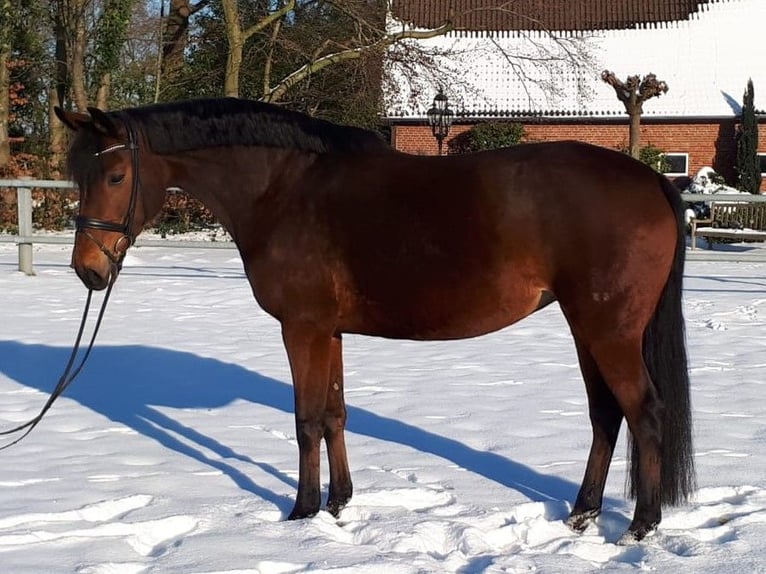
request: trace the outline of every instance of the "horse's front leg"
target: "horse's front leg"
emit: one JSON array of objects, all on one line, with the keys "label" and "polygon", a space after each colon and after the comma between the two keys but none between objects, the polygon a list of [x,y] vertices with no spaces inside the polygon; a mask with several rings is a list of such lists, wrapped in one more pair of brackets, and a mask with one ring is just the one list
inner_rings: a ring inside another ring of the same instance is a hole
[{"label": "horse's front leg", "polygon": [[325,415],[330,377],[332,334],[314,323],[304,322],[291,322],[282,324],[283,338],[291,369],[294,388],[296,433],[299,450],[299,482],[295,506],[287,519],[292,520],[313,516],[319,511],[321,503],[320,478],[320,443],[325,433]]},{"label": "horse's front leg", "polygon": [[342,340],[339,334],[332,338],[331,346],[330,373],[324,423],[324,436],[327,447],[330,471],[330,484],[327,505],[328,512],[337,517],[352,496],[352,484],[347,457],[344,434],[347,415],[344,398],[342,348]]}]

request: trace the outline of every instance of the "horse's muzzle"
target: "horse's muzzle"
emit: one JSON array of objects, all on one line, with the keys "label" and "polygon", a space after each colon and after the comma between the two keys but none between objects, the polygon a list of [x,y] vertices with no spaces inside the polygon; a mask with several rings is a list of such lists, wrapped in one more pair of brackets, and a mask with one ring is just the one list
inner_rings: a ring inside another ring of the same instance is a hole
[{"label": "horse's muzzle", "polygon": [[73,252],[71,266],[87,289],[98,291],[106,288],[119,271],[118,267],[107,254],[105,254],[98,244],[88,241],[83,242],[78,241],[84,237],[81,235],[76,242]]},{"label": "horse's muzzle", "polygon": [[72,258],[72,266],[85,286],[95,291],[102,290],[115,280],[121,269],[123,260],[128,249],[132,243],[132,239],[127,235],[123,234],[117,238],[112,249],[108,248],[100,234],[91,233],[89,229],[79,227]]}]

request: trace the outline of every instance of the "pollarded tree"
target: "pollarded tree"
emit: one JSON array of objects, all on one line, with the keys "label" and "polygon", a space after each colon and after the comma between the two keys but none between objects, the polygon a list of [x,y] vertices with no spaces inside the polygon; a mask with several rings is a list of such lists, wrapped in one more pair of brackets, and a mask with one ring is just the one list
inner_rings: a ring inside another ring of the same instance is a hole
[{"label": "pollarded tree", "polygon": [[663,81],[659,81],[654,74],[648,74],[641,80],[638,75],[631,76],[624,82],[618,79],[612,71],[604,70],[601,76],[602,80],[613,87],[618,98],[623,104],[629,117],[630,126],[629,137],[629,154],[636,159],[640,159],[641,150],[640,139],[640,118],[643,112],[643,103],[650,98],[660,96],[668,91],[668,85]]},{"label": "pollarded tree", "polygon": [[743,98],[741,124],[738,132],[737,147],[737,188],[741,191],[757,194],[760,190],[761,179],[760,160],[758,153],[758,122],[754,105],[754,90],[752,80],[749,80]]}]

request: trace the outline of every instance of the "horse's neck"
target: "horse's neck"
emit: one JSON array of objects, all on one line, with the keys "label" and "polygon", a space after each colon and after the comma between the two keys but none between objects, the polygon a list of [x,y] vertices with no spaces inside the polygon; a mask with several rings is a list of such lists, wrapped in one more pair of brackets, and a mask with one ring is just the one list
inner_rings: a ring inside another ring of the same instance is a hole
[{"label": "horse's neck", "polygon": [[248,229],[248,234],[265,210],[264,204],[274,200],[274,196],[288,192],[315,161],[316,155],[278,148],[236,147],[232,148],[215,148],[184,153],[169,158],[170,174],[166,187],[176,187],[182,189],[210,209],[218,221],[235,237],[241,234],[242,229]]}]

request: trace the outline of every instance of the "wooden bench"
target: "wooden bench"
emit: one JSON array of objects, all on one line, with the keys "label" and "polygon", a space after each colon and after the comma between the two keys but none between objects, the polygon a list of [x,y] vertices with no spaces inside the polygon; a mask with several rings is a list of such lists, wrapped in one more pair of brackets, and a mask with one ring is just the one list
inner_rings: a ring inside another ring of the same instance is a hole
[{"label": "wooden bench", "polygon": [[710,215],[706,219],[691,219],[691,248],[696,249],[697,237],[704,237],[708,239],[708,248],[712,249],[713,239],[730,239],[736,241],[766,241],[766,202],[741,202],[720,199],[706,202],[710,205]]}]

